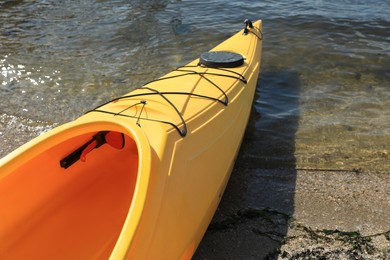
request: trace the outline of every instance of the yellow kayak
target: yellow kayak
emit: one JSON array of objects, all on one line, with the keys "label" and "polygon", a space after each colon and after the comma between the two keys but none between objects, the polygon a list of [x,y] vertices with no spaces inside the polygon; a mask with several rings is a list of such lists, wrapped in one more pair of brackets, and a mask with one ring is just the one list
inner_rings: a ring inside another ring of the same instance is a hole
[{"label": "yellow kayak", "polygon": [[142,87],[94,109],[77,119],[45,133],[24,145],[0,160],[0,259],[190,259],[195,251],[207,228],[218,205],[227,183],[245,131],[259,74],[262,41],[261,20],[254,23],[246,19],[244,29],[187,65],[179,68],[160,78],[148,83]]}]

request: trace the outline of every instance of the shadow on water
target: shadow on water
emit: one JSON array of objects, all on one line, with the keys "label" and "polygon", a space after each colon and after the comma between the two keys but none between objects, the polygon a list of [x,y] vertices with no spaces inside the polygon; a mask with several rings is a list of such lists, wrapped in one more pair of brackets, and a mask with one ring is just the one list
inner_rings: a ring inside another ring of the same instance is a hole
[{"label": "shadow on water", "polygon": [[295,166],[295,134],[298,128],[299,114],[299,101],[300,81],[298,72],[288,70],[262,71],[252,110],[241,149],[224,196],[214,217],[193,259],[275,259],[287,233],[290,216],[294,213],[294,204],[296,173]]}]

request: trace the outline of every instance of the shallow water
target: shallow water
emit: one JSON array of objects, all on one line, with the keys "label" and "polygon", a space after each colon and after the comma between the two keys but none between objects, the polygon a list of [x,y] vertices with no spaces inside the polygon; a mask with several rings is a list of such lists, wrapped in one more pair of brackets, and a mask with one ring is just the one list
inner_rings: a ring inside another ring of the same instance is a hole
[{"label": "shallow water", "polygon": [[68,0],[0,1],[0,157],[46,130],[80,116],[84,112],[108,100],[126,93],[142,84],[194,59],[241,28],[244,18],[262,19],[264,24],[264,39],[262,65],[258,91],[248,132],[252,143],[242,154],[255,167],[279,168],[284,167],[335,169],[371,169],[385,171],[389,169],[390,115],[390,36],[388,32],[390,21],[388,1],[297,1],[216,1],[145,0],[141,1]]}]

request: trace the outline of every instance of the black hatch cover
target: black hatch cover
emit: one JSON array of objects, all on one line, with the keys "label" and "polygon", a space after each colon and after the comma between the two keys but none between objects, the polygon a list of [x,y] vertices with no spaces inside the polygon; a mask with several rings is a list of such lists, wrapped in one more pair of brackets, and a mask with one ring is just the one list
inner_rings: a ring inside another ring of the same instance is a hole
[{"label": "black hatch cover", "polygon": [[244,63],[244,59],[243,56],[237,53],[226,51],[213,51],[211,52],[205,52],[201,54],[200,59],[200,64],[213,68],[231,68],[240,66]]}]

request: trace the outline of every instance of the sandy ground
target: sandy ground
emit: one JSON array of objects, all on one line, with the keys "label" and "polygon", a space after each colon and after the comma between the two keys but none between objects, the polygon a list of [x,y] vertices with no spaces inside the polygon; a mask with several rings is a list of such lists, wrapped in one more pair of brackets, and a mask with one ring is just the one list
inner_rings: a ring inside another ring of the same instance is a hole
[{"label": "sandy ground", "polygon": [[252,169],[239,159],[219,207],[193,259],[197,260],[204,259],[390,259],[390,174],[385,172],[381,173],[358,170],[347,171],[279,169]]}]

